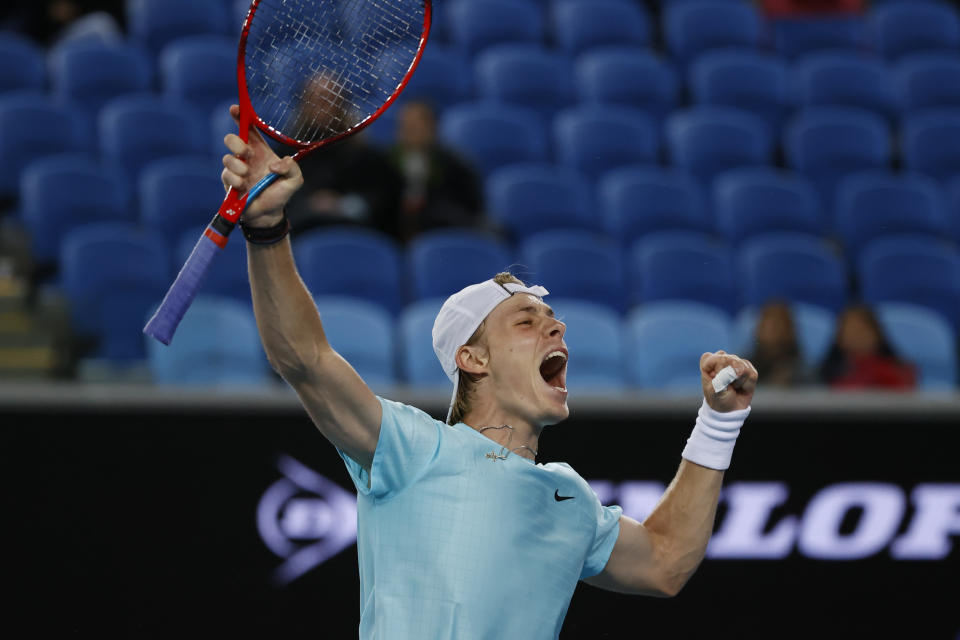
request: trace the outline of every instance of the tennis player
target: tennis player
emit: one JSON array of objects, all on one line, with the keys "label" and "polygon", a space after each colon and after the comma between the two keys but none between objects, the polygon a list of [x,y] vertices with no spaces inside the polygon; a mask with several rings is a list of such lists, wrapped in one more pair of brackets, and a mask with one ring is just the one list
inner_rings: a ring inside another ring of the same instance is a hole
[{"label": "tennis player", "polygon": [[[248,240],[249,272],[257,323],[270,362],[296,392],[318,429],[339,451],[358,492],[358,544],[361,591],[361,639],[556,639],[578,580],[609,590],[657,596],[674,596],[701,562],[712,530],[720,487],[740,428],[748,413],[758,374],[748,361],[721,351],[703,354],[699,362],[705,398],[675,477],[651,515],[642,524],[622,514],[618,506],[603,506],[585,480],[565,463],[535,463],[542,429],[567,418],[565,327],[544,300],[548,292],[503,273],[451,295],[439,312],[433,331],[434,348],[454,387],[448,420],[440,421],[413,407],[377,397],[327,341],[319,314],[294,265],[282,206],[303,180],[291,159],[278,159],[253,129],[248,144],[228,134],[223,182],[245,191],[269,170],[282,175],[243,216],[242,228]],[[732,366],[734,381],[719,393],[713,389],[714,376]]]}]

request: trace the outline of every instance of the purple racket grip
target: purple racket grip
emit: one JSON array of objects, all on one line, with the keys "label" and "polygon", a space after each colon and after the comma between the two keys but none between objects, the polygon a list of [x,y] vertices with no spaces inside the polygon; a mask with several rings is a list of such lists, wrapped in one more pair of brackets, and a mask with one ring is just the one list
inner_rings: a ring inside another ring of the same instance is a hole
[{"label": "purple racket grip", "polygon": [[221,248],[205,232],[200,238],[157,310],[144,328],[144,333],[156,339],[168,346],[182,318],[197,294],[213,260]]}]

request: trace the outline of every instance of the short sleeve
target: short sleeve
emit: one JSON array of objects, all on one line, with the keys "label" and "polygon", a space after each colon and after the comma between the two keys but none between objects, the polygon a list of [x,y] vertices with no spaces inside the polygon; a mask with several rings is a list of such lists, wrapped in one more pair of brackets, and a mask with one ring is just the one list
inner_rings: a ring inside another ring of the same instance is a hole
[{"label": "short sleeve", "polygon": [[358,492],[376,498],[384,498],[392,496],[411,484],[425,472],[431,462],[436,459],[443,424],[422,411],[411,406],[378,397],[382,407],[382,420],[377,444],[369,473],[357,462],[340,449],[338,451]]},{"label": "short sleeve", "polygon": [[594,494],[596,510],[596,531],[593,543],[588,552],[581,574],[580,579],[588,578],[602,572],[606,565],[618,537],[620,528],[619,523],[622,512],[621,506],[603,506]]}]

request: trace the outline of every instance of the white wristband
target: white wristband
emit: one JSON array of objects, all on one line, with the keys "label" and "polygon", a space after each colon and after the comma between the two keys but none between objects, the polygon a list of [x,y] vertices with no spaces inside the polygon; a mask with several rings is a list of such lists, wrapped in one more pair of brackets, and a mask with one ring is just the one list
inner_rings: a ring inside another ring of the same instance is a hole
[{"label": "white wristband", "polygon": [[742,425],[750,412],[751,408],[722,413],[714,410],[704,400],[699,411],[695,426],[682,453],[682,457],[701,466],[723,471],[729,467],[735,443]]}]

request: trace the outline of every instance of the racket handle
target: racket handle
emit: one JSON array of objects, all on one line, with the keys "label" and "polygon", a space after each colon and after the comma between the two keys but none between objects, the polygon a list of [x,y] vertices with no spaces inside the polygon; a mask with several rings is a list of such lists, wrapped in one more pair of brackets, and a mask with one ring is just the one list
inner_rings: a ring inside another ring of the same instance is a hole
[{"label": "racket handle", "polygon": [[168,346],[176,329],[200,288],[214,258],[221,248],[208,234],[213,233],[219,235],[210,225],[201,236],[157,310],[144,328],[143,332]]}]

